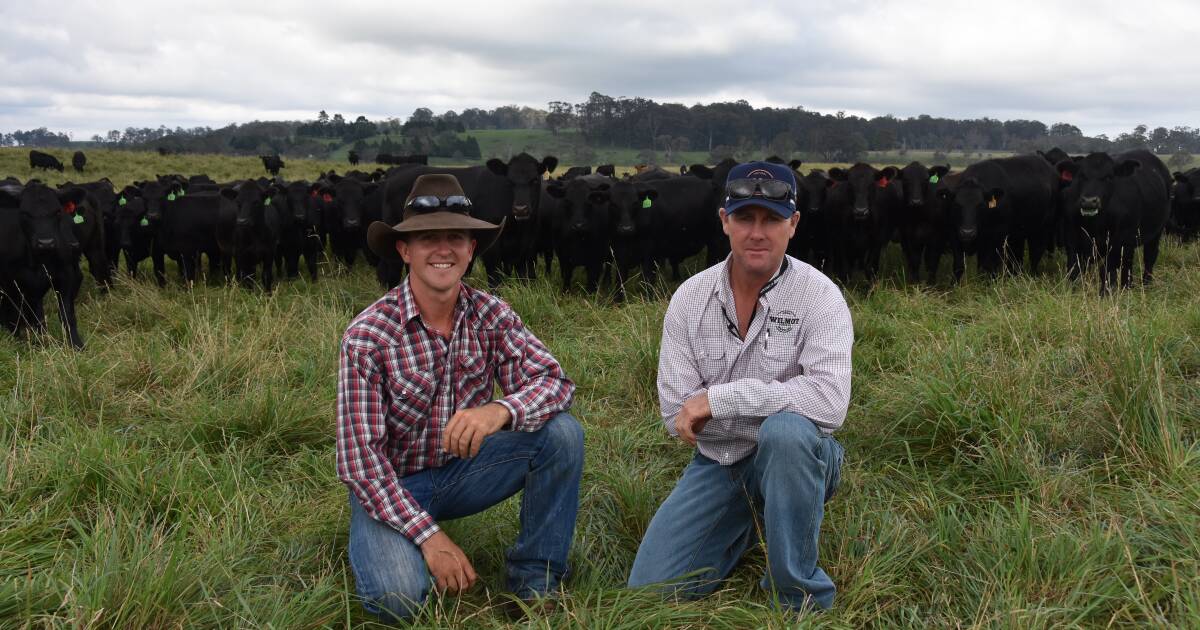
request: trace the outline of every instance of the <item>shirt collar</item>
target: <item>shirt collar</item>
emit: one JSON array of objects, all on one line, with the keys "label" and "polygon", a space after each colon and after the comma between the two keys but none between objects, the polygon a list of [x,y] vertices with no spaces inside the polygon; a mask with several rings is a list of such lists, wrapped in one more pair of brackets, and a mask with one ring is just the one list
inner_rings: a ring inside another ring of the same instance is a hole
[{"label": "shirt collar", "polygon": [[[399,310],[399,318],[401,326],[406,326],[415,319],[419,318],[420,312],[413,296],[408,276],[393,290]],[[460,282],[453,320],[455,328],[468,310],[469,300],[468,295],[469,289],[464,283]]]},{"label": "shirt collar", "polygon": [[[729,264],[732,254],[729,254],[723,263],[724,267],[719,275],[719,281],[715,284],[713,292],[724,302],[731,302],[732,290],[729,276],[730,270]],[[759,298],[763,300],[777,286],[789,269],[789,257],[785,255],[779,267],[774,275],[759,291]]]}]

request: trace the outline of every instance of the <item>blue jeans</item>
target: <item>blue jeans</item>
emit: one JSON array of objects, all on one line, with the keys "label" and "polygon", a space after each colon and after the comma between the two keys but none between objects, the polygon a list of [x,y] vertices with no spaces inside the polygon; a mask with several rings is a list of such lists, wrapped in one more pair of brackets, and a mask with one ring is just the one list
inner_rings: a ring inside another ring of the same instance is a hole
[{"label": "blue jeans", "polygon": [[[566,412],[557,415],[537,432],[500,431],[487,437],[475,457],[467,459],[454,458],[442,467],[428,469],[402,478],[402,484],[435,520],[453,519],[481,512],[524,489],[520,510],[520,534],[506,556],[508,587],[518,596],[526,599],[554,591],[567,573],[567,558],[575,526],[583,458],[583,431],[576,419]],[[359,594],[367,611],[385,617],[410,618],[425,603],[433,582],[419,548],[394,528],[371,518],[351,492],[349,556]]]},{"label": "blue jeans", "polygon": [[824,502],[833,496],[839,483],[843,451],[840,444],[803,416],[791,412],[768,416],[761,426],[756,451],[727,468],[697,452],[670,495],[656,512],[640,545],[629,578],[629,587],[659,584],[667,592],[691,599],[710,594],[733,569],[749,545],[766,538],[767,571],[761,586],[778,596],[780,604],[797,609],[812,605],[831,608],[836,589],[830,577],[817,565],[819,532],[824,512]]}]

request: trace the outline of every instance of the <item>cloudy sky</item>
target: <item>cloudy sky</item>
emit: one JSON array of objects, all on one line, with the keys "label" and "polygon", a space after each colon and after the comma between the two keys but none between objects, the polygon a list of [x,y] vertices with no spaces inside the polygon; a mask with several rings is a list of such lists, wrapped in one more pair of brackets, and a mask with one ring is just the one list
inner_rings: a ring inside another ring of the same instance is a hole
[{"label": "cloudy sky", "polygon": [[757,106],[801,106],[811,110],[871,115],[1024,118],[1077,124],[1086,134],[1117,134],[1138,125],[1200,127],[1200,3],[1184,0],[1132,2],[853,0],[736,3],[678,0],[535,2],[268,2],[209,0],[197,3],[63,0],[56,2],[2,2],[0,12],[0,131],[45,127],[72,133],[77,140],[125,126],[216,126],[259,119],[311,119],[319,109],[368,118],[407,117],[416,107],[444,110],[517,104],[545,108],[548,100],[582,101],[592,92],[684,103],[745,99]]}]

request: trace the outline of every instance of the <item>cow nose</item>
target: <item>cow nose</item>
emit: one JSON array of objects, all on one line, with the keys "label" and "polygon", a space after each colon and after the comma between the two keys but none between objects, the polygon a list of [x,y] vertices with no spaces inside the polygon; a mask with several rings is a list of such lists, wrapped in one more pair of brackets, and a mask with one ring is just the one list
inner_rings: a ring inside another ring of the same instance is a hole
[{"label": "cow nose", "polygon": [[352,228],[358,227],[360,225],[360,221],[357,219],[347,219],[344,223],[345,227]]},{"label": "cow nose", "polygon": [[853,210],[853,216],[857,219],[863,219],[867,217],[869,213],[869,208],[865,207],[855,207]]},{"label": "cow nose", "polygon": [[625,224],[617,226],[617,233],[621,235],[632,235],[635,231],[635,227],[632,225],[623,225]]},{"label": "cow nose", "polygon": [[131,250],[133,246],[131,238],[122,238],[120,243],[120,247],[124,250]]},{"label": "cow nose", "polygon": [[578,222],[571,224],[570,229],[573,232],[583,232],[587,225],[583,222]]},{"label": "cow nose", "polygon": [[52,238],[38,238],[35,243],[35,249],[42,250],[54,249],[56,246],[56,240]]},{"label": "cow nose", "polygon": [[293,216],[295,220],[301,221],[305,220],[306,216],[302,213],[298,213],[300,214],[294,214]]},{"label": "cow nose", "polygon": [[818,205],[813,205],[808,208],[809,212],[814,214],[820,212],[820,206]]},{"label": "cow nose", "polygon": [[908,200],[908,205],[914,207],[923,205],[923,200],[919,198],[912,198]]},{"label": "cow nose", "polygon": [[238,218],[235,223],[239,226],[250,226],[252,223],[250,219],[246,218]]},{"label": "cow nose", "polygon": [[1100,206],[1100,198],[1097,196],[1083,196],[1081,199],[1081,206],[1086,209],[1098,209]]},{"label": "cow nose", "polygon": [[971,242],[976,238],[977,234],[977,228],[964,228],[959,230],[960,239],[965,242]]}]

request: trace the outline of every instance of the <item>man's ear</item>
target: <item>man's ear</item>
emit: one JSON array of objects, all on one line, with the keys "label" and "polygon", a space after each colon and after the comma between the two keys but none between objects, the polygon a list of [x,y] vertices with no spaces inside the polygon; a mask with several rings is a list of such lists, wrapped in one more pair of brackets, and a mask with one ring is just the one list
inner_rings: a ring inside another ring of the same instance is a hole
[{"label": "man's ear", "polygon": [[394,244],[396,250],[405,264],[410,264],[408,253],[408,246],[406,241],[402,238],[397,238]]}]

